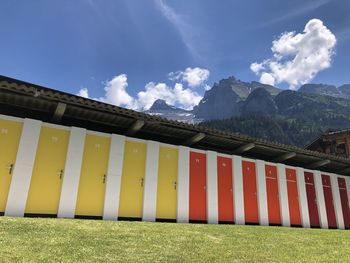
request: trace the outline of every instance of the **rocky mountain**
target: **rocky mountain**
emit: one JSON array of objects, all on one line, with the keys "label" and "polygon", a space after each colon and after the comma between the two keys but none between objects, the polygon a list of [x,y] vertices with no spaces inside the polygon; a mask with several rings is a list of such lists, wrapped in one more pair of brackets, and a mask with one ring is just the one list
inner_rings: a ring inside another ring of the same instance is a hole
[{"label": "rocky mountain", "polygon": [[342,94],[341,91],[338,90],[336,86],[324,84],[304,84],[306,85],[302,85],[298,91],[304,93],[314,94],[323,95],[342,98]]},{"label": "rocky mountain", "polygon": [[346,84],[341,86],[337,88],[337,87],[333,85],[323,84],[303,84],[298,91],[304,93],[322,95],[334,97],[339,98],[350,99],[350,84]]},{"label": "rocky mountain", "polygon": [[[206,120],[217,119],[221,119],[228,118],[234,116],[240,116],[244,103],[255,90],[264,90],[268,95],[273,96],[279,94],[282,90],[272,86],[259,83],[260,82],[252,82],[250,83],[239,80],[234,77],[229,77],[229,78],[221,80],[213,85],[212,89],[206,91],[203,98],[197,106],[193,110],[194,115],[198,118]],[[257,97],[259,96],[257,93]]]},{"label": "rocky mountain", "polygon": [[342,93],[344,98],[349,99],[350,99],[350,84],[347,84],[343,85],[339,87],[338,86],[338,90]]},{"label": "rocky mountain", "polygon": [[145,111],[145,113],[149,113],[148,114],[157,116],[164,117],[171,120],[175,120],[189,123],[194,124],[199,122],[203,120],[197,120],[192,112],[193,111],[189,111],[182,109],[178,108],[174,106],[168,105],[164,100],[158,99],[153,104],[149,110]]},{"label": "rocky mountain", "polygon": [[241,115],[244,116],[252,114],[264,114],[273,115],[277,113],[278,109],[275,102],[274,103],[273,97],[267,90],[261,87],[254,90],[242,104]]},{"label": "rocky mountain", "polygon": [[256,137],[263,138],[281,143],[294,145],[302,147],[310,142],[320,134],[329,128],[336,129],[350,128],[350,100],[321,95],[304,93],[295,91],[286,90],[273,97],[265,92],[259,91],[259,94],[251,94],[252,100],[248,98],[242,108],[243,109],[247,108],[249,110],[242,110],[243,114],[241,116],[220,120],[210,120],[199,124],[209,127],[241,133]]},{"label": "rocky mountain", "polygon": [[168,105],[162,100],[157,100],[146,113],[189,123],[203,125],[215,128],[237,132],[282,143],[303,146],[308,143],[324,131],[330,128],[335,129],[350,128],[350,84],[337,87],[324,84],[311,84],[303,85],[298,91],[284,90],[257,82],[244,82],[233,77],[229,77],[214,84],[212,89],[206,91],[202,100],[191,112]]}]

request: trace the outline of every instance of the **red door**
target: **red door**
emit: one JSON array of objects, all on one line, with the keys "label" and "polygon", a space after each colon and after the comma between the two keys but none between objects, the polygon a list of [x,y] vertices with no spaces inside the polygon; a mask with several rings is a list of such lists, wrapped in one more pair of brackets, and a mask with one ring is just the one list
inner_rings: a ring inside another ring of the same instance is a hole
[{"label": "red door", "polygon": [[218,186],[218,204],[219,222],[234,222],[233,188],[232,179],[232,160],[233,159],[219,156],[217,158]]},{"label": "red door", "polygon": [[296,170],[288,168],[286,168],[287,191],[288,193],[288,202],[289,206],[290,222],[291,226],[301,226],[301,222],[300,209],[299,203],[298,190],[296,174]]},{"label": "red door", "polygon": [[189,219],[193,221],[207,221],[206,210],[206,155],[202,153],[190,152],[190,178],[189,215]]},{"label": "red door", "polygon": [[307,198],[309,214],[310,224],[311,227],[320,227],[319,217],[317,203],[315,188],[314,182],[314,178],[313,173],[307,172],[305,172],[304,175],[305,179],[306,189]]},{"label": "red door", "polygon": [[350,214],[349,201],[347,193],[346,182],[344,178],[338,178],[338,183],[340,195],[342,209],[344,221],[344,225],[346,229],[350,229]]},{"label": "red door", "polygon": [[256,170],[255,163],[253,162],[246,161],[242,161],[243,184],[244,199],[245,221],[247,223],[255,224],[259,224],[258,204],[257,199],[257,191],[256,174]]},{"label": "red door", "polygon": [[330,176],[322,174],[322,179],[323,189],[325,201],[326,210],[328,223],[328,227],[331,228],[337,228],[337,224],[335,211],[333,199],[331,184]]},{"label": "red door", "polygon": [[279,200],[278,178],[277,177],[277,167],[272,165],[265,165],[266,183],[267,198],[268,212],[269,224],[272,225],[280,225],[281,223],[280,207]]}]

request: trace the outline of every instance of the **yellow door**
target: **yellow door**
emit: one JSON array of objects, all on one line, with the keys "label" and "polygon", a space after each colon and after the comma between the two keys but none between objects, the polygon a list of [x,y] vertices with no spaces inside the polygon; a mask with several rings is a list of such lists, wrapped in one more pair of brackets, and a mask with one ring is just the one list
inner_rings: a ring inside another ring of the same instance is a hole
[{"label": "yellow door", "polygon": [[15,161],[16,157],[22,130],[22,123],[18,122],[0,119],[0,213],[3,213],[5,210],[9,189],[11,181],[11,175]]},{"label": "yellow door", "polygon": [[157,219],[176,219],[177,197],[177,189],[176,191],[177,184],[178,162],[178,150],[175,148],[164,147],[161,145],[159,153],[159,166],[158,175],[157,198]]},{"label": "yellow door", "polygon": [[147,145],[144,143],[130,141],[125,142],[124,158],[123,169],[121,183],[120,203],[119,210],[119,217],[134,218],[142,218],[143,194],[143,185],[145,172],[146,152]]},{"label": "yellow door", "polygon": [[110,147],[110,138],[106,137],[88,134],[86,137],[85,144],[80,180],[75,214],[78,216],[102,216],[104,203],[105,187],[105,183],[107,172]]},{"label": "yellow door", "polygon": [[61,129],[45,127],[42,127],[40,134],[36,156],[26,206],[25,213],[30,214],[47,214],[56,215],[58,210],[63,175],[69,139],[69,131]]}]

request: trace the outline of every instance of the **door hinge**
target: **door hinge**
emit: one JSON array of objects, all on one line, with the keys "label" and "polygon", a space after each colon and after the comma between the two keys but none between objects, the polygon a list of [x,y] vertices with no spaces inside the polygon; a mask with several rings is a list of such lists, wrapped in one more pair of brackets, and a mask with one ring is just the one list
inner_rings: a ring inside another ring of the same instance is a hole
[{"label": "door hinge", "polygon": [[105,184],[106,180],[106,175],[103,175],[103,184]]}]

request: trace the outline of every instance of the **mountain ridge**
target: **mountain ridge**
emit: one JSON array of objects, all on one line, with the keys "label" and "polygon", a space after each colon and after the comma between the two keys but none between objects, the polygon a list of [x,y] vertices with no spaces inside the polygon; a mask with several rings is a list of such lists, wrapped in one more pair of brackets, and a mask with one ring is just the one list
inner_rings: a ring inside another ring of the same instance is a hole
[{"label": "mountain ridge", "polygon": [[263,84],[256,82],[244,82],[233,77],[229,77],[214,84],[212,89],[206,91],[201,102],[190,111],[183,110],[166,104],[166,102],[157,100],[147,113],[179,121],[207,126],[213,128],[237,132],[278,142],[298,146],[304,146],[327,129],[350,128],[350,84],[345,84],[337,88],[333,85],[323,84],[305,84],[297,91],[279,89],[273,86]]}]

